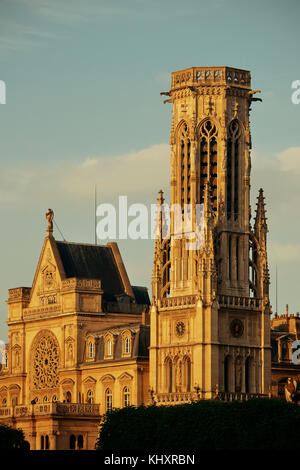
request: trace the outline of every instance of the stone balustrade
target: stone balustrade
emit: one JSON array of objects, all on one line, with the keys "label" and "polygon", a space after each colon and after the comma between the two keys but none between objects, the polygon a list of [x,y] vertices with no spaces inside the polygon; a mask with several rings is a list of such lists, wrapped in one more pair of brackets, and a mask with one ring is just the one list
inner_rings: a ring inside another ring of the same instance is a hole
[{"label": "stone balustrade", "polygon": [[[220,307],[240,308],[259,310],[261,307],[261,299],[246,297],[236,296],[222,295],[218,295],[217,297]],[[188,307],[196,305],[198,299],[197,295],[188,295],[186,296],[182,296],[165,298],[161,300],[161,309],[168,309],[181,308]]]},{"label": "stone balustrade", "polygon": [[29,417],[45,415],[68,416],[100,416],[100,404],[91,404],[69,403],[58,403],[48,403],[38,404],[20,405],[12,407],[0,407],[0,418],[14,418]]},{"label": "stone balustrade", "polygon": [[250,72],[244,70],[227,67],[194,67],[177,71],[172,73],[172,90],[184,86],[214,84],[219,85],[237,85],[241,87],[250,87]]},{"label": "stone balustrade", "polygon": [[155,394],[155,399],[156,403],[161,405],[176,404],[191,402],[197,400],[197,394],[194,392],[175,392],[173,393],[161,393]]},{"label": "stone balustrade", "polygon": [[186,296],[182,296],[165,298],[161,300],[161,308],[164,309],[173,308],[180,307],[178,308],[192,306],[196,304],[197,300],[197,296],[195,295],[188,295]]},{"label": "stone balustrade", "polygon": [[261,299],[247,297],[233,296],[223,295],[219,295],[217,296],[220,307],[240,308],[251,309],[255,309],[259,310],[261,307]]}]

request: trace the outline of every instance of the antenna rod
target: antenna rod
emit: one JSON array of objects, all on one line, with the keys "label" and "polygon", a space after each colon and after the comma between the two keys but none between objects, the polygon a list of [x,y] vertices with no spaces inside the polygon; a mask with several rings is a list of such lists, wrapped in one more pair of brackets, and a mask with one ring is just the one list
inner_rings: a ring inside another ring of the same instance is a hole
[{"label": "antenna rod", "polygon": [[276,265],[276,315],[278,312],[278,279],[277,264]]},{"label": "antenna rod", "polygon": [[96,224],[96,218],[97,202],[97,187],[95,183],[95,196],[94,205],[95,203],[94,212],[94,231],[95,241],[95,245],[97,245],[97,241]]}]

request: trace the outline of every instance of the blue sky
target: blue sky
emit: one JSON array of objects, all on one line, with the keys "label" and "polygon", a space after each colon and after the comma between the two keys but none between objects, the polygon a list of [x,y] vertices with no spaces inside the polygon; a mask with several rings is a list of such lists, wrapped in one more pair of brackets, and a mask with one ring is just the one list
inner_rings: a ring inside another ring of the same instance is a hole
[{"label": "blue sky", "polygon": [[[263,103],[254,103],[251,118],[253,148],[252,155],[252,191],[253,207],[258,188],[264,186],[269,220],[269,256],[271,275],[271,300],[275,311],[275,264],[279,270],[279,311],[283,311],[287,302],[292,312],[300,311],[298,296],[300,254],[299,191],[300,159],[300,106],[291,103],[291,82],[300,78],[299,51],[299,21],[300,5],[298,1],[257,1],[215,0],[211,1],[145,0],[107,1],[49,0],[0,0],[0,79],[5,81],[7,88],[7,105],[0,105],[0,214],[1,218],[0,273],[0,334],[5,340],[7,309],[5,303],[8,288],[31,285],[45,232],[45,213],[49,206],[54,209],[56,220],[66,239],[72,241],[93,242],[93,190],[97,183],[100,202],[114,202],[119,194],[127,194],[132,202],[155,202],[157,191],[162,188],[169,192],[169,163],[168,146],[171,118],[170,105],[163,105],[160,92],[170,89],[170,72],[190,66],[225,65],[249,69],[252,75],[252,88],[262,90]],[[120,248],[132,283],[150,285],[154,244],[150,241],[121,241]]]}]

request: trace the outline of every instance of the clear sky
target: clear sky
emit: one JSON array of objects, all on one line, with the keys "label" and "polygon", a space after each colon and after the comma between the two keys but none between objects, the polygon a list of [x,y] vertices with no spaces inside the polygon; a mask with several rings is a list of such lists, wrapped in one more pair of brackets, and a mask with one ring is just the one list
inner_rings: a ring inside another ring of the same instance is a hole
[{"label": "clear sky", "polygon": [[[279,274],[279,312],[283,312],[288,302],[291,312],[300,311],[299,288],[300,242],[299,199],[300,153],[300,106],[291,103],[291,82],[300,80],[299,1],[177,0],[0,0],[0,79],[5,81],[7,89],[7,103],[0,106],[0,200],[1,230],[0,259],[0,339],[6,339],[7,288],[31,285],[46,229],[45,213],[50,206],[55,212],[56,222],[68,241],[94,242],[93,191],[97,183],[100,202],[114,202],[119,194],[127,194],[132,202],[154,202],[161,187],[169,195],[169,136],[171,119],[170,104],[163,105],[159,92],[170,90],[170,72],[191,66],[226,65],[251,70],[253,88],[262,90],[263,103],[253,103],[251,116],[253,149],[252,154],[252,212],[259,187],[265,190],[269,228],[269,258],[271,277],[271,300],[275,311],[275,267],[277,263]],[[153,254],[153,241],[121,241],[119,245],[132,284],[150,286]],[[56,229],[55,238],[62,238]]]}]

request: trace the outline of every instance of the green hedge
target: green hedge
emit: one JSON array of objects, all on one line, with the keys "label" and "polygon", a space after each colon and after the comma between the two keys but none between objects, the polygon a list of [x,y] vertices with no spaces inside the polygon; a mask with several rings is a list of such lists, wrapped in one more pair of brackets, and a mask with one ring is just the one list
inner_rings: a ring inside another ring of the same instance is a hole
[{"label": "green hedge", "polygon": [[129,407],[110,411],[103,418],[96,448],[106,451],[111,450],[117,451],[130,450],[174,450],[178,451],[197,450],[254,450],[266,449],[270,450],[297,449],[300,441],[300,407],[282,400],[261,398],[242,402],[201,401],[177,406],[167,406]]},{"label": "green hedge", "polygon": [[24,434],[22,430],[18,429],[14,429],[8,426],[0,425],[0,450],[13,450],[17,449],[24,450],[28,450],[28,443],[24,439]]}]

